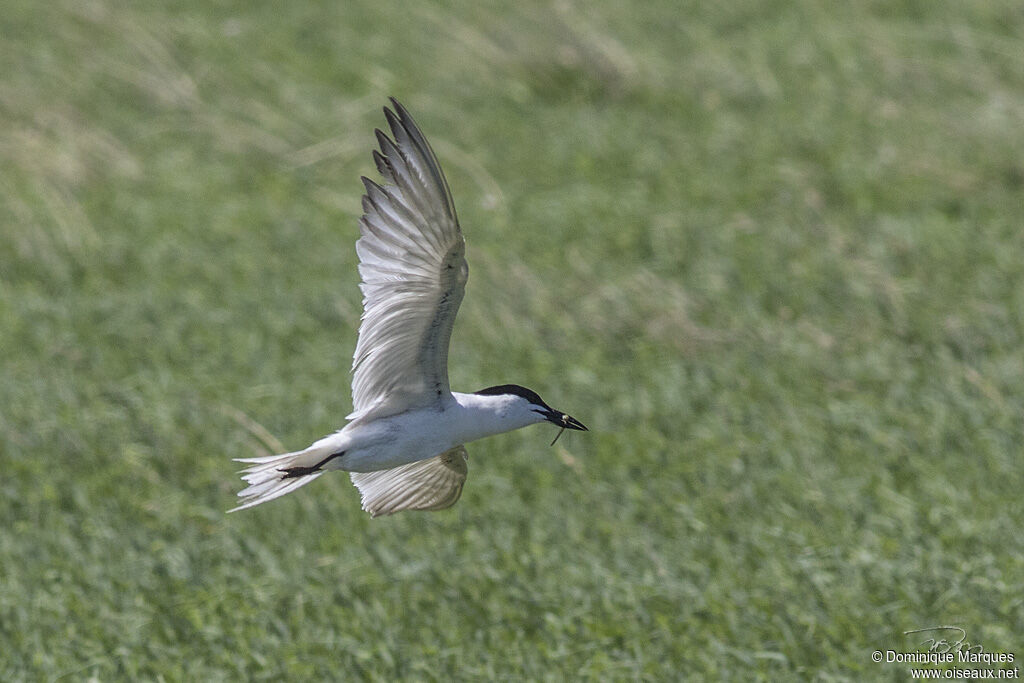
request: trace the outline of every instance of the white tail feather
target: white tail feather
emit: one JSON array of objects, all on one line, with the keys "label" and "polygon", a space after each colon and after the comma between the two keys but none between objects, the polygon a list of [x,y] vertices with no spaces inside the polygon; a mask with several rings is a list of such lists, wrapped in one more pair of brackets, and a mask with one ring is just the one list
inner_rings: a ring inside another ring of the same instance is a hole
[{"label": "white tail feather", "polygon": [[322,446],[315,444],[304,450],[278,455],[253,458],[238,458],[237,462],[250,463],[254,465],[241,471],[242,479],[250,485],[237,494],[243,503],[227,512],[234,512],[258,505],[280,497],[309,483],[324,474],[326,469],[300,476],[288,477],[283,470],[298,466],[310,467],[329,455]]}]

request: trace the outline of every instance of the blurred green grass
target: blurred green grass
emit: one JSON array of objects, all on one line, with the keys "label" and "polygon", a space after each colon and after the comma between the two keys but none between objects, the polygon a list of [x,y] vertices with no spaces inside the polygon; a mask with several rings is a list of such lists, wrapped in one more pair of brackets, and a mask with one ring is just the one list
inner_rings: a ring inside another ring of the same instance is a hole
[{"label": "blurred green grass", "polygon": [[[385,3],[38,3],[10,0],[0,18],[0,291],[0,678],[6,680],[565,679],[903,680],[903,667],[871,663],[871,650],[911,649],[903,630],[956,622],[987,650],[1024,652],[1022,456],[1024,342],[1024,11],[1014,2],[735,3],[434,3],[405,8]],[[399,96],[423,125],[449,175],[469,245],[471,279],[451,349],[453,386],[464,391],[511,380],[528,385],[593,427],[550,448],[540,427],[473,444],[468,489],[452,511],[369,521],[345,476],[329,477],[272,505],[226,517],[239,485],[231,458],[301,446],[343,424],[359,308],[354,248],[361,184],[386,95]]]}]

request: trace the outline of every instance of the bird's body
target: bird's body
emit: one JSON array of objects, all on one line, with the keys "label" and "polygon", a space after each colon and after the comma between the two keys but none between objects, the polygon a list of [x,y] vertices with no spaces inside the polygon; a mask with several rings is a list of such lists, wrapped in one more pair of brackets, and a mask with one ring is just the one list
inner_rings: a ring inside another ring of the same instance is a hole
[{"label": "bird's body", "polygon": [[236,510],[258,505],[295,490],[331,470],[348,470],[363,496],[363,507],[374,516],[410,509],[436,510],[456,503],[467,475],[465,443],[546,420],[568,429],[586,430],[580,422],[549,407],[536,393],[517,385],[501,385],[469,394],[450,391],[447,374],[448,343],[468,275],[464,242],[446,180],[432,151],[408,112],[393,99],[396,114],[384,109],[395,141],[376,130],[381,152],[374,152],[375,164],[387,183],[383,187],[365,178],[364,214],[357,248],[364,300],[364,312],[353,364],[353,409],[344,428],[295,453],[240,460],[252,464],[243,474],[250,486],[238,494],[243,502]]},{"label": "bird's body", "polygon": [[520,428],[541,420],[535,415],[521,414],[512,410],[508,397],[471,394],[453,392],[434,406],[407,411],[393,416],[366,421],[351,422],[341,430],[316,442],[303,452],[303,459],[294,459],[289,465],[311,467],[321,460],[336,453],[345,453],[322,466],[325,470],[341,469],[353,472],[369,472],[401,466],[424,458],[424,454],[435,455],[484,437]]}]

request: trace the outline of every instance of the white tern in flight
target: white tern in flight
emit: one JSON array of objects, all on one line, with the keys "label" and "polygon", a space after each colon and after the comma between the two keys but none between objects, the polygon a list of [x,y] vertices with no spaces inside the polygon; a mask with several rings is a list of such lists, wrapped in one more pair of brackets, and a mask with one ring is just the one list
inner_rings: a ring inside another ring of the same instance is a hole
[{"label": "white tern in flight", "polygon": [[534,391],[510,383],[468,393],[450,391],[447,367],[449,340],[468,276],[464,241],[447,181],[428,142],[406,109],[392,97],[393,110],[383,109],[392,135],[375,130],[380,149],[372,154],[384,184],[362,177],[365,189],[357,250],[364,308],[352,368],[353,411],[342,429],[297,452],[238,460],[252,465],[241,473],[249,486],[240,492],[239,510],[270,501],[310,483],[329,470],[347,470],[362,496],[362,507],[374,517],[406,510],[440,510],[452,506],[460,497],[467,474],[466,443],[547,420],[563,429],[588,430],[581,422],[549,406]]}]

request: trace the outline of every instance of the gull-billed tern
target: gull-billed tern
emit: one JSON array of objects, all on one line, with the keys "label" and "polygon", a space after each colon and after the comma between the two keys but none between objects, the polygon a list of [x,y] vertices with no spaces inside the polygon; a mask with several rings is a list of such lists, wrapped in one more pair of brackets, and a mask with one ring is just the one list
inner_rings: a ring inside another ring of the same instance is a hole
[{"label": "gull-billed tern", "polygon": [[364,308],[352,368],[353,411],[342,429],[297,452],[238,460],[252,465],[241,473],[249,486],[240,492],[239,510],[270,501],[306,485],[330,470],[346,470],[362,495],[362,508],[375,517],[405,510],[438,510],[450,507],[459,499],[467,474],[466,443],[547,420],[563,429],[588,430],[581,422],[549,406],[534,391],[509,383],[469,394],[450,391],[447,367],[449,340],[468,276],[464,241],[447,181],[428,142],[406,109],[392,97],[393,110],[383,109],[393,137],[375,130],[380,149],[372,154],[384,185],[362,177],[365,189],[357,250]]}]

